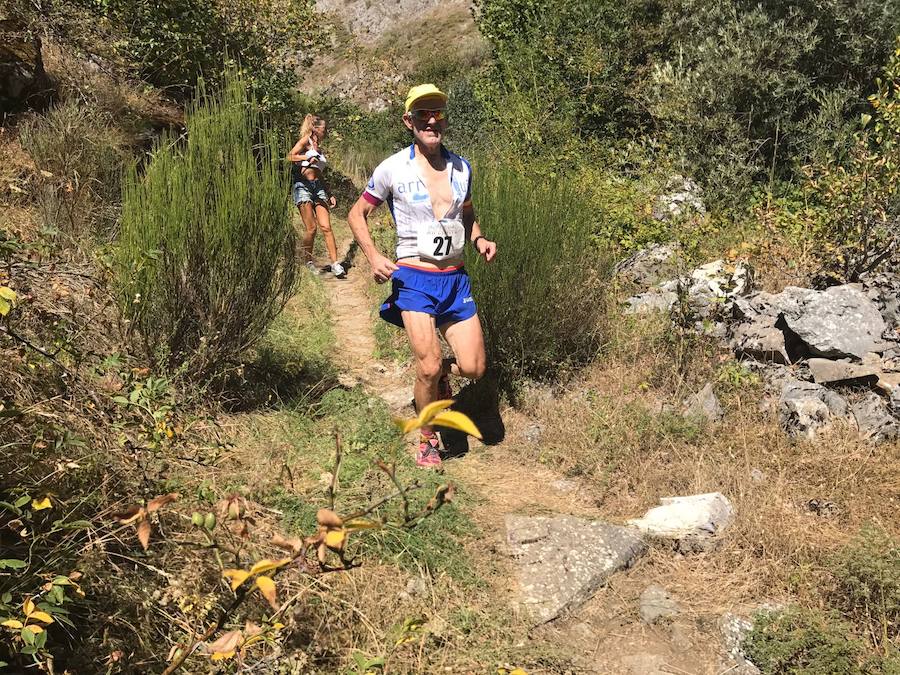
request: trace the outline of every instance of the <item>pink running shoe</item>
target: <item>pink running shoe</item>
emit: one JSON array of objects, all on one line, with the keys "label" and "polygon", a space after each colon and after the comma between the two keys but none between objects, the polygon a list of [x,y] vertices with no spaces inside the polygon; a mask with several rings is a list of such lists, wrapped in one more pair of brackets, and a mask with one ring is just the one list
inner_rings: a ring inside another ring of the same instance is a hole
[{"label": "pink running shoe", "polygon": [[420,435],[420,440],[416,455],[416,465],[422,468],[436,468],[441,466],[442,462],[439,452],[439,441],[436,435],[428,436]]}]

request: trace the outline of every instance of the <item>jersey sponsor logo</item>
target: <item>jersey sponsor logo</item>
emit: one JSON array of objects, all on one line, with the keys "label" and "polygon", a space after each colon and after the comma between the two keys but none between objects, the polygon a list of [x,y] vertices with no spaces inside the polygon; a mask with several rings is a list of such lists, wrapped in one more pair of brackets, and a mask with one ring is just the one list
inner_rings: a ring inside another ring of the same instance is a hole
[{"label": "jersey sponsor logo", "polygon": [[474,298],[471,296],[463,298],[463,303],[467,303],[474,302]]},{"label": "jersey sponsor logo", "polygon": [[374,190],[375,186],[375,181],[373,176],[369,181],[367,186],[369,190]]},{"label": "jersey sponsor logo", "polygon": [[411,201],[417,202],[422,201],[428,200],[430,196],[426,193],[416,193],[411,197]]},{"label": "jersey sponsor logo", "polygon": [[420,188],[424,191],[426,187],[424,183],[420,178],[412,181],[400,182],[398,183],[397,190],[398,194],[404,194],[408,192],[419,192]]}]

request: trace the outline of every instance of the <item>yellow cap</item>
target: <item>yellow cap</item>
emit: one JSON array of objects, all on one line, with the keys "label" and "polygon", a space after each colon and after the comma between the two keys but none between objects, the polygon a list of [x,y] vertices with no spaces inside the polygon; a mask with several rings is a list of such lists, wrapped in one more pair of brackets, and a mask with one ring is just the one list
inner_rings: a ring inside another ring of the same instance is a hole
[{"label": "yellow cap", "polygon": [[415,102],[420,99],[429,96],[433,96],[442,98],[445,106],[449,98],[446,94],[441,91],[433,84],[429,83],[425,83],[412,87],[409,92],[405,102],[405,112],[409,112]]}]

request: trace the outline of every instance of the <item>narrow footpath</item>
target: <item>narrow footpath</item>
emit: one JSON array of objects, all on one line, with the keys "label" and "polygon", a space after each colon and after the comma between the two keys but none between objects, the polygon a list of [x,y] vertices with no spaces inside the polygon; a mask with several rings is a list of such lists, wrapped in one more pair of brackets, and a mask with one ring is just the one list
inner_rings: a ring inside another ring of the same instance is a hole
[{"label": "narrow footpath", "polygon": [[[716,675],[739,672],[722,664],[717,643],[709,631],[700,630],[690,616],[663,626],[647,626],[637,618],[636,599],[648,580],[640,562],[633,569],[617,575],[572,615],[533,629],[533,638],[563,646],[571,654],[576,673],[639,675]],[[598,506],[599,498],[591,486],[568,478],[515,451],[527,442],[526,431],[534,422],[510,407],[502,410],[505,435],[496,445],[487,445],[470,438],[468,453],[444,463],[445,475],[477,493],[478,509],[472,515],[482,530],[485,544],[504,558],[505,578],[487,580],[496,587],[498,597],[514,598],[520,593],[512,560],[507,555],[505,519],[508,514],[549,515],[569,514],[594,520],[603,518]],[[348,386],[362,385],[369,393],[385,400],[393,414],[413,414],[411,403],[413,375],[410,365],[377,361],[373,322],[378,320],[373,301],[367,291],[370,273],[365,257],[351,246],[352,239],[346,221],[334,218],[333,228],[349,269],[346,279],[323,275],[331,310],[335,336],[333,362],[339,366],[343,383]]]}]

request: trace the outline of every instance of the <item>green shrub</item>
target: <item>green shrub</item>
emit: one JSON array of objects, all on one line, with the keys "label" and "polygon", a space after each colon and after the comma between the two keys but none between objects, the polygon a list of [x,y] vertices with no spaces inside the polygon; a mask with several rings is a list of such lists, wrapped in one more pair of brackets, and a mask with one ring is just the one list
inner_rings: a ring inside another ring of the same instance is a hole
[{"label": "green shrub", "polygon": [[885,650],[890,649],[890,640],[896,640],[900,634],[900,543],[885,532],[873,526],[866,526],[855,542],[840,552],[831,562],[830,568],[836,582],[831,598],[834,604],[841,609],[842,613],[861,627]]},{"label": "green shrub", "polygon": [[109,116],[100,110],[73,100],[67,100],[52,107],[46,114],[33,116],[22,125],[21,142],[39,170],[37,179],[37,202],[45,228],[62,232],[75,239],[91,234],[109,236],[112,232],[117,214],[117,206],[120,196],[120,175],[125,156],[125,143]]},{"label": "green shrub", "polygon": [[244,80],[232,72],[221,96],[200,95],[187,114],[187,142],[166,134],[158,143],[144,174],[132,169],[125,180],[122,226],[119,252],[125,313],[143,339],[147,353],[154,360],[170,366],[184,365],[193,375],[208,375],[255,342],[281,309],[292,291],[295,273],[294,234],[290,218],[288,177],[274,133],[262,126],[257,105],[249,100]]},{"label": "green shrub", "polygon": [[662,25],[666,49],[655,56],[650,74],[636,86],[657,128],[676,153],[682,153],[705,184],[734,199],[745,197],[752,181],[791,175],[801,165],[816,158],[846,153],[851,140],[847,125],[862,108],[866,89],[886,60],[892,40],[900,27],[900,2],[833,0],[792,2],[745,0],[678,0],[667,7]]},{"label": "green shrub", "polygon": [[584,363],[597,353],[601,340],[601,327],[607,304],[601,283],[608,277],[609,265],[603,254],[589,246],[592,211],[567,182],[557,178],[534,179],[525,177],[511,168],[482,161],[475,163],[473,194],[480,223],[486,235],[499,243],[498,262],[487,264],[469,250],[467,264],[486,334],[490,366],[498,370],[503,385],[508,388],[520,377],[553,378],[570,368]]},{"label": "green shrub", "polygon": [[122,61],[148,82],[179,96],[189,96],[201,76],[210,90],[221,86],[223,67],[240,65],[267,113],[287,113],[290,109],[301,69],[310,67],[315,50],[323,46],[326,34],[314,11],[314,2],[307,0],[186,0],[182,2],[156,2],[152,0],[75,0],[74,6],[51,1],[41,8],[41,15],[55,25],[70,25],[73,12],[81,12],[95,20],[89,31],[96,36],[88,48]]},{"label": "green shrub", "polygon": [[783,611],[760,613],[755,619],[753,629],[746,638],[743,648],[748,658],[766,675],[833,675],[837,673],[844,675],[864,675],[875,672],[863,667],[865,648],[863,643],[854,637],[850,626],[835,614],[827,614],[819,611],[791,608]]},{"label": "green shrub", "polygon": [[856,143],[846,161],[830,158],[824,162],[807,168],[809,180],[807,187],[808,201],[814,207],[805,212],[805,221],[820,264],[820,274],[844,282],[856,282],[861,275],[896,263],[900,244],[900,143],[897,139],[900,134],[900,37],[895,51],[878,84],[879,90],[869,98],[872,108],[863,116],[864,130],[856,136]]}]

